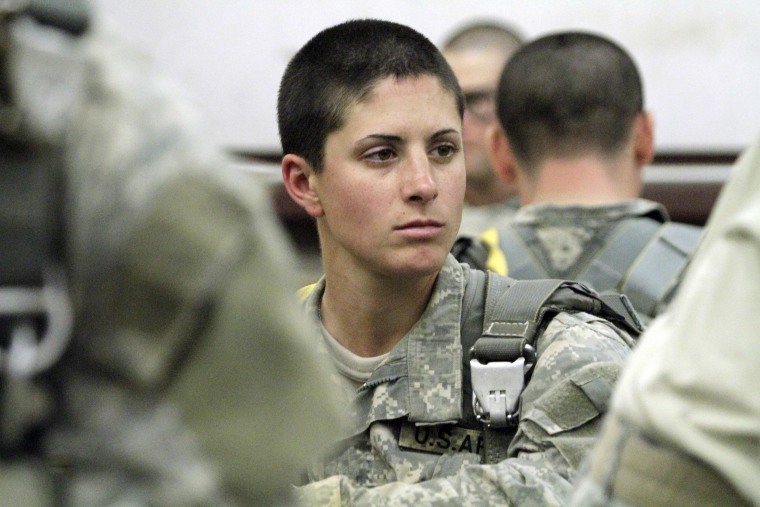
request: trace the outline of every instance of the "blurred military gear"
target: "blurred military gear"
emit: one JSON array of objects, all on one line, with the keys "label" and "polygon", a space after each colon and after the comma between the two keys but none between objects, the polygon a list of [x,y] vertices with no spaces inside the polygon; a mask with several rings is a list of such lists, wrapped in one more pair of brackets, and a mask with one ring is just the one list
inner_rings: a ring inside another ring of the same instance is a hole
[{"label": "blurred military gear", "polygon": [[3,319],[0,490],[3,505],[289,505],[291,484],[298,481],[306,462],[332,434],[335,421],[329,383],[293,296],[294,282],[289,274],[294,252],[276,221],[263,188],[212,146],[202,128],[202,120],[173,85],[158,74],[146,58],[95,30],[78,37],[25,15],[6,13],[2,27],[7,37],[3,52],[7,82],[0,152],[3,162],[2,238],[3,288],[0,292]]}]

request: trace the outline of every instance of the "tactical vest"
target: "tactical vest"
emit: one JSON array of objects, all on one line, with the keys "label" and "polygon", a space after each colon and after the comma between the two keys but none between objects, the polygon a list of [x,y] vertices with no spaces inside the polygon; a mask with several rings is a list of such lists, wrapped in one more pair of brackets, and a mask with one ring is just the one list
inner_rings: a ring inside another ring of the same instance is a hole
[{"label": "tactical vest", "polygon": [[464,297],[461,324],[461,342],[463,353],[463,425],[467,427],[482,426],[485,448],[484,463],[496,463],[506,458],[508,447],[515,433],[520,415],[520,395],[529,381],[537,356],[536,339],[558,312],[583,312],[597,315],[609,321],[635,338],[643,331],[643,324],[626,296],[612,293],[601,296],[579,283],[555,279],[517,280],[490,272],[471,269]]},{"label": "tactical vest", "polygon": [[459,237],[451,252],[460,262],[464,262],[477,269],[487,269],[519,279],[563,278],[577,280],[601,293],[612,291],[626,294],[637,311],[644,316],[654,317],[662,306],[670,301],[701,238],[702,228],[693,225],[670,222],[665,216],[647,216],[624,218],[615,222],[605,231],[600,231],[595,243],[599,248],[587,247],[570,273],[557,273],[552,267],[545,252],[532,227],[510,224],[497,230],[492,229],[479,238]]}]

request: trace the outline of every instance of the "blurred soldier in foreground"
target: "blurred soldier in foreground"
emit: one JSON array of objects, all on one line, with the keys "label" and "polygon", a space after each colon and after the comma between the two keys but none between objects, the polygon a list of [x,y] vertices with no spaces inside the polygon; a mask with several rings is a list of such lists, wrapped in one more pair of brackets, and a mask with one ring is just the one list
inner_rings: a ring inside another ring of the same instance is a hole
[{"label": "blurred soldier in foreground", "polygon": [[2,13],[2,102],[0,231],[2,235],[0,304],[2,312],[0,408],[0,498],[3,505],[286,505],[303,463],[329,435],[335,418],[316,355],[302,340],[307,331],[293,298],[294,284],[289,279],[290,249],[259,187],[207,144],[194,112],[175,98],[179,93],[147,66],[145,58],[86,30],[88,14],[74,3],[54,2],[44,8]]},{"label": "blurred soldier in foreground", "polygon": [[707,223],[705,238],[694,258],[680,291],[667,311],[654,321],[631,358],[613,397],[612,408],[586,478],[579,487],[573,500],[575,506],[739,506],[760,505],[760,399],[757,388],[760,377],[760,341],[757,302],[760,296],[760,142],[759,138],[739,160]]}]

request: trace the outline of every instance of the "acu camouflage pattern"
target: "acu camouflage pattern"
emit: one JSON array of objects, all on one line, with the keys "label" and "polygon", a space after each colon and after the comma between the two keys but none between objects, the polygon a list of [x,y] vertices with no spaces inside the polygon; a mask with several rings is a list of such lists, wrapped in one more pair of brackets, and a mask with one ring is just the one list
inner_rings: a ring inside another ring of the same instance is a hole
[{"label": "acu camouflage pattern", "polygon": [[585,206],[542,204],[527,205],[519,209],[510,222],[516,226],[526,226],[533,229],[546,260],[553,271],[552,276],[562,279],[571,278],[578,265],[588,257],[588,253],[584,256],[584,252],[594,253],[602,248],[605,235],[611,225],[623,219],[651,215],[667,216],[666,210],[658,203],[642,199],[636,199],[624,203],[600,206]]},{"label": "acu camouflage pattern", "polygon": [[[460,319],[468,266],[458,263],[450,254],[437,280],[431,300],[419,322],[394,348],[365,384],[345,404],[350,407],[348,434],[309,470],[309,484],[300,488],[301,497],[308,505],[508,505],[531,506],[562,505],[581,461],[594,442],[614,384],[633,343],[632,338],[606,321],[588,314],[559,314],[536,341],[539,358],[532,378],[522,395],[522,418],[509,450],[509,458],[499,464],[481,465],[481,455],[471,452],[436,454],[401,447],[399,440],[400,429],[408,420],[419,428],[462,421],[462,361]],[[325,282],[321,280],[306,301],[307,310],[315,318]]]},{"label": "acu camouflage pattern", "polygon": [[[14,482],[0,481],[2,499],[12,499],[17,492],[3,488],[33,484],[35,495],[20,493],[26,505],[38,498],[41,504],[86,506],[131,505],[289,505],[292,482],[297,481],[305,462],[331,435],[335,420],[326,374],[304,338],[310,330],[293,297],[295,281],[288,278],[295,257],[271,210],[262,187],[212,148],[195,111],[179,98],[182,92],[156,74],[144,57],[96,33],[79,42],[62,40],[40,27],[23,25],[15,37],[16,75],[24,109],[35,132],[61,144],[66,161],[66,257],[75,315],[75,332],[69,348],[47,380],[56,386],[55,416],[42,433],[38,453],[0,464],[0,477],[13,470]],[[55,116],[43,104],[56,103]]]}]

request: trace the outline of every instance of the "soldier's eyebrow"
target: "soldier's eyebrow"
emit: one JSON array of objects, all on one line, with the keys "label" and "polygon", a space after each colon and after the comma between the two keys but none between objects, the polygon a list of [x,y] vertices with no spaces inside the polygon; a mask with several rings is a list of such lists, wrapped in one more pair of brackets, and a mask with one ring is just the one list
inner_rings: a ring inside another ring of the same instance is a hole
[{"label": "soldier's eyebrow", "polygon": [[446,136],[451,134],[460,135],[459,131],[455,129],[450,128],[448,129],[443,129],[436,132],[429,137],[429,141],[435,140],[435,139]]},{"label": "soldier's eyebrow", "polygon": [[391,142],[399,142],[404,139],[400,136],[391,135],[385,134],[371,134],[360,140],[360,142],[366,140],[373,139],[377,139],[386,141]]},{"label": "soldier's eyebrow", "polygon": [[[375,139],[382,140],[390,142],[399,142],[403,141],[403,137],[395,135],[385,134],[370,134],[362,139],[360,142],[366,140],[371,139]],[[457,130],[452,128],[446,128],[438,131],[429,136],[428,140],[430,141],[447,135],[452,134],[458,135],[461,133]]]}]

